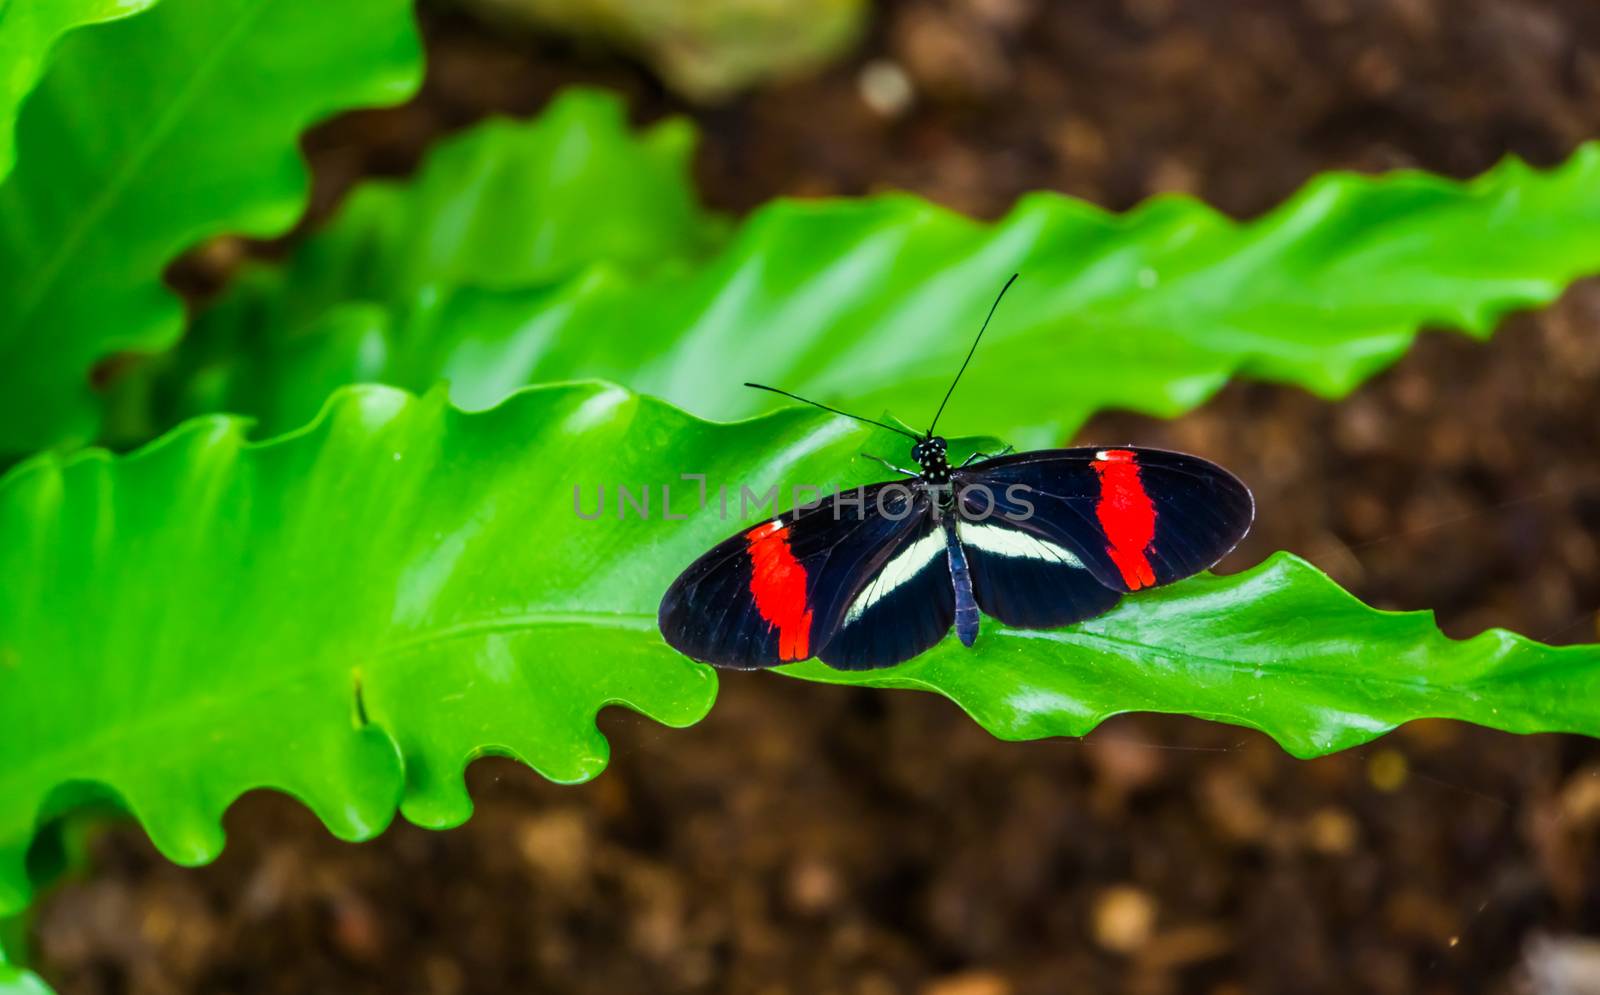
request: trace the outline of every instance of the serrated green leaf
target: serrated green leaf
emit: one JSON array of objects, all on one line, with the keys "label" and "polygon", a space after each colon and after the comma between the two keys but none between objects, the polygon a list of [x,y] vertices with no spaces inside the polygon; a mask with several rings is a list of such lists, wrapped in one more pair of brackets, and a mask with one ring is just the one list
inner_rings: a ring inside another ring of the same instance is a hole
[{"label": "serrated green leaf", "polygon": [[580,480],[634,482],[675,465],[716,464],[713,442],[754,445],[753,430],[720,430],[609,387],[571,387],[530,392],[489,414],[467,418],[447,407],[441,394],[422,399],[373,386],[342,394],[315,425],[267,445],[247,444],[239,419],[198,419],[140,453],[113,459],[102,451],[32,460],[0,481],[0,571],[10,578],[0,600],[0,909],[17,909],[27,897],[22,858],[36,825],[96,794],[113,796],[145,825],[162,853],[185,864],[209,860],[222,846],[220,814],[245,789],[268,786],[299,796],[342,838],[366,838],[381,830],[402,798],[407,817],[429,826],[455,825],[471,812],[460,768],[485,751],[515,755],[558,782],[589,779],[605,765],[606,745],[593,723],[598,708],[616,702],[675,726],[698,720],[715,696],[714,674],[666,649],[640,607],[660,594],[636,558],[680,554],[686,539],[640,521],[589,523],[574,516],[572,486]]},{"label": "serrated green leaf", "polygon": [[75,29],[126,17],[147,9],[156,0],[51,0],[47,2],[29,2],[25,0],[0,0],[0,181],[9,173],[15,157],[14,129],[18,109],[36,84],[55,46],[62,36]]},{"label": "serrated green leaf", "polygon": [[207,237],[228,231],[263,237],[284,232],[303,209],[308,178],[295,143],[308,123],[351,106],[399,101],[413,91],[420,74],[420,48],[407,0],[348,0],[333,11],[317,0],[166,0],[142,15],[67,36],[18,120],[17,141],[23,152],[0,194],[0,454],[93,437],[97,412],[87,375],[95,361],[116,350],[157,351],[170,345],[182,327],[182,304],[160,281],[175,255]]},{"label": "serrated green leaf", "polygon": [[[1020,445],[1058,440],[1098,410],[1116,407],[1170,417],[1201,403],[1236,373],[1300,386],[1337,397],[1403,354],[1421,325],[1440,325],[1482,335],[1508,310],[1547,303],[1577,276],[1600,271],[1600,145],[1589,145],[1557,169],[1539,173],[1514,160],[1467,184],[1409,172],[1375,178],[1327,174],[1261,220],[1241,225],[1190,199],[1162,197],[1120,217],[1067,197],[1030,196],[998,224],[980,224],[909,196],[771,203],[744,223],[726,249],[694,272],[641,280],[600,267],[561,287],[515,291],[469,288],[443,299],[400,338],[373,330],[360,376],[418,389],[447,378],[455,401],[469,408],[491,405],[520,383],[601,375],[715,418],[745,416],[780,402],[739,385],[754,378],[867,413],[888,409],[917,424],[930,416],[996,291],[1012,270],[1021,272],[942,424],[948,431],[993,431]],[[297,392],[270,352],[255,353],[252,375],[277,399]],[[274,405],[291,423],[310,414],[311,397]],[[348,350],[348,340],[329,337],[330,351]],[[295,343],[300,363],[315,339]]]},{"label": "serrated green leaf", "polygon": [[[640,276],[681,267],[721,242],[727,222],[698,206],[689,173],[695,135],[687,122],[675,118],[636,134],[629,129],[622,100],[601,90],[568,89],[531,123],[492,120],[438,146],[411,183],[374,182],[359,187],[327,229],[309,237],[286,267],[259,267],[243,275],[218,306],[201,316],[173,364],[159,374],[170,391],[156,420],[169,425],[187,415],[219,410],[250,411],[269,426],[287,428],[305,422],[338,385],[378,379],[399,367],[420,367],[415,379],[431,382],[434,359],[410,331],[464,285],[521,290],[555,285],[597,264]],[[137,435],[143,426],[120,427],[119,435]]]},{"label": "serrated green leaf", "polygon": [[1173,586],[1124,599],[1113,612],[1068,628],[1047,631],[1011,629],[987,621],[980,652],[973,655],[951,641],[899,667],[877,672],[843,673],[813,661],[783,668],[791,676],[831,683],[937,691],[957,703],[989,732],[1008,741],[1085,734],[1110,716],[1136,711],[1186,714],[1261,730],[1297,757],[1307,758],[1357,746],[1418,717],[1458,719],[1517,733],[1564,731],[1600,736],[1600,645],[1550,647],[1498,628],[1459,642],[1440,633],[1430,612],[1386,612],[1372,609],[1342,590],[1316,568],[1289,553],[1278,553],[1253,569],[1231,576],[1202,575]]},{"label": "serrated green leaf", "polygon": [[[805,408],[743,422],[713,425],[607,384],[530,388],[487,413],[460,414],[435,393],[421,400],[381,386],[345,390],[311,427],[268,443],[245,443],[241,421],[200,418],[135,455],[35,459],[0,481],[0,641],[0,911],[17,907],[28,895],[21,858],[39,821],[94,793],[116,795],[173,859],[206,861],[221,847],[220,812],[245,789],[268,785],[300,796],[338,835],[359,839],[380,830],[396,806],[422,825],[453,825],[471,811],[459,770],[481,752],[511,753],[558,781],[592,777],[606,761],[593,714],[616,701],[674,725],[695,721],[712,703],[712,672],[669,651],[653,626],[659,596],[680,569],[739,525],[722,517],[718,486],[727,486],[729,517],[740,518],[740,487],[850,486],[882,476],[860,451],[898,452],[905,440]],[[784,671],[808,679],[933,690],[951,697],[995,734],[1009,738],[1083,734],[1104,716],[1127,710],[1181,711],[1259,728],[1302,757],[1359,744],[1412,717],[1445,716],[1516,731],[1600,731],[1600,646],[1549,648],[1497,630],[1460,643],[1441,636],[1428,616],[1367,609],[1303,562],[1282,554],[1253,570],[1128,597],[1113,613],[1061,631],[1021,633],[987,622],[975,650],[950,640],[898,669],[849,676],[807,663]],[[650,491],[650,518],[619,513],[619,484]],[[708,502],[696,511],[697,485],[680,474],[706,474]]]}]

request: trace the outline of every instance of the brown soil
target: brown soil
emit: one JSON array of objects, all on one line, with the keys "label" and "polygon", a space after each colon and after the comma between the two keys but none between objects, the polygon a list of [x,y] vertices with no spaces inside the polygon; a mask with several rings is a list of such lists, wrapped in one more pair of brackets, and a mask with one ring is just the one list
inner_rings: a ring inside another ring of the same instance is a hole
[{"label": "brown soil", "polygon": [[[558,787],[507,761],[482,761],[469,772],[479,812],[465,828],[439,834],[399,825],[373,844],[338,844],[296,803],[256,794],[232,810],[225,856],[202,871],[168,866],[131,827],[106,832],[92,848],[92,870],[44,903],[35,931],[43,972],[64,994],[96,992],[681,992],[998,993],[1513,992],[1583,956],[1571,937],[1600,934],[1600,750],[1578,737],[1517,737],[1441,722],[1418,723],[1369,747],[1313,762],[1294,762],[1257,734],[1181,718],[1124,717],[1084,740],[1000,744],[934,696],[828,688],[762,675],[729,675],[710,718],[681,732],[617,711],[601,719],[616,751],[609,771],[588,786]],[[1600,130],[1600,6],[1586,0],[1321,0],[1181,4],[1177,0],[907,0],[883,5],[865,50],[825,74],[694,115],[707,133],[699,171],[709,200],[738,211],[774,196],[908,188],[981,216],[997,216],[1023,190],[1055,187],[1120,209],[1157,190],[1188,189],[1241,216],[1267,209],[1320,169],[1413,166],[1468,176],[1510,151],[1548,165]],[[1282,547],[1307,555],[1368,601],[1388,607],[1433,607],[1454,636],[1501,624],[1558,643],[1599,638],[1600,537],[1600,285],[1587,283],[1543,315],[1513,318],[1489,346],[1431,333],[1401,365],[1336,406],[1288,389],[1236,384],[1203,410],[1172,424],[1108,414],[1084,437],[1178,446],[1222,460],[1255,486],[1263,516],[1234,569]],[[505,39],[455,19],[430,21],[432,69],[424,97],[400,110],[349,116],[313,136],[320,213],[358,176],[406,171],[427,142],[490,111],[533,112],[563,83],[594,80],[623,89],[646,119],[680,107],[640,70],[541,39]],[[919,99],[892,119],[867,108],[858,79],[869,60],[890,60],[910,74]]]}]

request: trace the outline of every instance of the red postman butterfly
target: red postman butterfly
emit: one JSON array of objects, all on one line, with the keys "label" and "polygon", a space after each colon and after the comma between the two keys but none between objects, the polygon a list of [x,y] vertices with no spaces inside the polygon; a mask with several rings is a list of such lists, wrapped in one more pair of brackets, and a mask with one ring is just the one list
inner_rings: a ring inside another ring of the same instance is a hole
[{"label": "red postman butterfly", "polygon": [[815,405],[909,436],[917,472],[884,464],[908,476],[831,496],[734,535],[693,562],[668,589],[659,608],[659,626],[669,645],[694,659],[729,668],[756,669],[815,657],[844,671],[878,668],[901,663],[940,642],[953,625],[963,645],[974,645],[981,611],[1014,628],[1049,628],[1092,618],[1111,609],[1125,593],[1170,583],[1207,569],[1234,548],[1253,522],[1253,497],[1244,483],[1214,463],[1187,454],[1136,447],[1063,449],[974,456],[955,468],[948,464],[946,441],[929,430],[921,436],[819,404]]}]

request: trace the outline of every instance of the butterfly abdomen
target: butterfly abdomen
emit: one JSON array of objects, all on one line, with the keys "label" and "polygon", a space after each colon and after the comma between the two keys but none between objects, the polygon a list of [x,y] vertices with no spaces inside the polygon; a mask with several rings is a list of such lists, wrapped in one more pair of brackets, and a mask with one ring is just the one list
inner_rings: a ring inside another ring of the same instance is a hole
[{"label": "butterfly abdomen", "polygon": [[970,567],[961,543],[957,537],[955,519],[953,517],[945,519],[948,564],[955,592],[955,626],[959,640],[967,647],[973,646],[979,631],[980,612],[974,595]]}]

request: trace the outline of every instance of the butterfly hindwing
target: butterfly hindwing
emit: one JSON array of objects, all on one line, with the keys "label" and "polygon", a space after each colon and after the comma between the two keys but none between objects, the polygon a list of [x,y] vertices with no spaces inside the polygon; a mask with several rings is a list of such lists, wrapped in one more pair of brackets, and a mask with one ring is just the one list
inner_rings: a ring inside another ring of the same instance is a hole
[{"label": "butterfly hindwing", "polygon": [[980,521],[962,518],[956,526],[970,566],[975,598],[982,612],[1014,627],[1047,628],[1069,624],[1102,614],[1120,601],[1121,593],[1099,582],[1074,552],[1027,528],[1025,524],[990,515]]},{"label": "butterfly hindwing", "polygon": [[[694,659],[734,668],[751,669],[774,666],[815,656],[833,637],[861,593],[902,550],[919,539],[932,515],[927,495],[892,481],[845,493],[845,502],[837,496],[740,531],[696,560],[671,586],[661,602],[658,625],[670,645]],[[909,639],[919,647],[906,657],[937,641],[949,627],[948,619],[938,632]],[[918,607],[912,629],[918,632],[938,621]],[[856,630],[839,651],[849,658]]]},{"label": "butterfly hindwing", "polygon": [[981,514],[1006,526],[1015,525],[1028,534],[1071,553],[1099,583],[1116,591],[1130,591],[1169,583],[1210,567],[1237,544],[1253,520],[1253,501],[1247,488],[1227,471],[1201,458],[1161,450],[1125,447],[1033,451],[984,461],[956,473],[955,485],[964,491],[962,510],[970,518]]},{"label": "butterfly hindwing", "polygon": [[830,637],[817,654],[822,661],[837,669],[858,670],[889,666],[911,658],[938,643],[950,629],[955,616],[955,596],[950,572],[946,531],[935,518],[930,504],[914,527],[877,552],[871,562],[855,573]]}]

